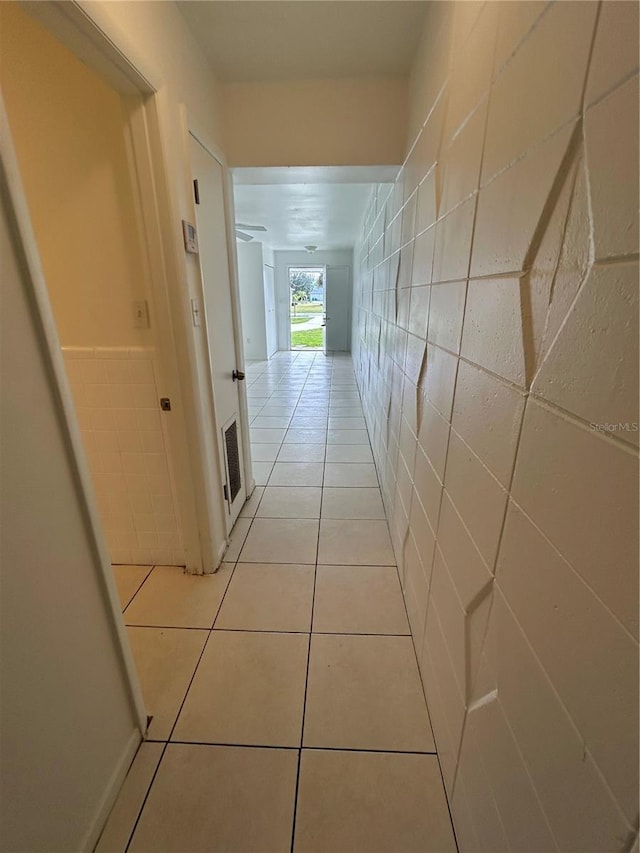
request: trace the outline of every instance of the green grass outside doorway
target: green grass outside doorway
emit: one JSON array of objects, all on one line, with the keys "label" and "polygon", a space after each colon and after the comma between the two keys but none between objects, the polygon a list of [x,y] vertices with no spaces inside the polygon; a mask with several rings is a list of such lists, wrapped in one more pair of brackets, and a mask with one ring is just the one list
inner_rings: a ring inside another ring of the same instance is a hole
[{"label": "green grass outside doorway", "polygon": [[323,345],[323,334],[322,327],[318,329],[316,329],[294,332],[291,335],[291,344],[292,348],[300,347],[315,348],[321,349]]}]

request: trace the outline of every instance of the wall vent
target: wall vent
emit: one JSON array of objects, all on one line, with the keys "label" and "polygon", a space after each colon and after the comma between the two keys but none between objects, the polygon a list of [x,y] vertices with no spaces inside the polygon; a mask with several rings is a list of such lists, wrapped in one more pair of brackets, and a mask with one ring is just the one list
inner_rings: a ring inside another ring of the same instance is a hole
[{"label": "wall vent", "polygon": [[240,458],[238,443],[238,438],[237,421],[234,419],[230,424],[224,428],[224,440],[226,456],[229,491],[228,501],[231,506],[242,486]]}]

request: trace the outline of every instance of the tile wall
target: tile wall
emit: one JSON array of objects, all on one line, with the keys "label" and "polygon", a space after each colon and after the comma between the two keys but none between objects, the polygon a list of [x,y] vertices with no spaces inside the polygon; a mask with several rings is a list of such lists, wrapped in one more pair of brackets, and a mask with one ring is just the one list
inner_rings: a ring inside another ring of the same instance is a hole
[{"label": "tile wall", "polygon": [[465,3],[433,3],[412,78],[412,148],[395,185],[376,188],[356,251],[353,354],[445,780],[462,851],[630,850],[637,841],[638,813],[638,105],[638,5],[634,3]]},{"label": "tile wall", "polygon": [[155,564],[184,565],[184,554],[165,431],[162,418],[152,348],[63,347],[63,353],[110,556],[113,563],[149,565]]}]

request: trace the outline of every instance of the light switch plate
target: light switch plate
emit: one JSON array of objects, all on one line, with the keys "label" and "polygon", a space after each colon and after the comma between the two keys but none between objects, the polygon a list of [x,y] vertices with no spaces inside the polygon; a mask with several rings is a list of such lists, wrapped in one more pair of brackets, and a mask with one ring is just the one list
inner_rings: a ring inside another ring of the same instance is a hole
[{"label": "light switch plate", "polygon": [[147,300],[137,300],[133,302],[133,322],[134,328],[148,328],[150,324],[148,306]]}]

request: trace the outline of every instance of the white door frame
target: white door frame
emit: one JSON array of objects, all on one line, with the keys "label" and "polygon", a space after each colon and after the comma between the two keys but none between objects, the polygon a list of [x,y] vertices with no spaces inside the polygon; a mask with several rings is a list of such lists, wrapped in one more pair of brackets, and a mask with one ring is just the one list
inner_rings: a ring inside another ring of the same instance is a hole
[{"label": "white door frame", "polygon": [[138,183],[136,196],[143,226],[143,247],[146,251],[146,258],[153,309],[152,329],[155,345],[155,357],[159,374],[159,384],[165,391],[159,395],[169,397],[172,402],[172,416],[163,415],[169,446],[169,453],[177,500],[176,510],[179,514],[185,552],[186,570],[198,572],[202,559],[199,530],[187,442],[188,430],[179,413],[186,410],[177,356],[175,325],[171,319],[172,301],[167,284],[167,264],[162,245],[162,235],[158,215],[159,202],[150,154],[150,143],[153,132],[149,113],[155,109],[148,96],[146,105],[140,97],[130,96],[123,98],[129,133],[129,145],[133,162],[135,177]]},{"label": "white door frame", "polygon": [[[277,307],[278,303],[276,289],[275,267],[270,264],[263,264],[263,285],[265,293],[265,306],[266,344],[267,358],[271,358],[278,350],[277,331],[278,322],[277,313]],[[273,326],[269,329],[268,313],[267,306],[267,290],[271,287],[271,296],[273,303]],[[269,333],[270,329],[271,333],[271,343],[275,342],[275,346],[270,353]],[[270,273],[266,272],[270,269]]]},{"label": "white door frame", "polygon": [[[236,369],[244,372],[245,368],[237,255],[235,236],[235,218],[232,176],[223,152],[209,139],[208,135],[183,104],[181,110],[183,147],[189,185],[192,186],[192,174],[190,162],[189,137],[193,137],[220,165],[223,175],[223,200],[226,228],[226,242],[234,340]],[[252,494],[255,484],[252,467],[246,382],[240,382],[239,387],[239,424],[242,438],[243,474],[247,498]],[[215,432],[214,440],[217,445],[223,424],[219,424],[215,419],[215,407],[213,403],[213,379],[208,360],[207,367],[211,392],[210,407],[214,414]],[[193,284],[200,306],[205,305],[202,276]],[[193,222],[197,221],[194,195],[191,190],[190,194]],[[217,493],[221,495],[222,479]]]},{"label": "white door frame", "polygon": [[[167,420],[170,450],[175,469],[177,496],[180,508],[187,570],[195,574],[217,571],[228,543],[226,532],[212,514],[205,472],[207,442],[205,432],[213,427],[204,415],[197,388],[198,350],[192,326],[189,283],[175,195],[183,190],[172,187],[166,157],[175,128],[175,113],[167,102],[167,89],[162,74],[150,67],[146,58],[139,55],[134,41],[118,32],[116,45],[111,35],[112,24],[102,5],[83,0],[31,2],[26,1],[29,12],[43,23],[58,40],[98,73],[128,101],[133,153],[139,184],[144,227],[156,312],[157,332],[162,341],[160,365],[162,386],[172,401],[172,414]],[[188,160],[184,159],[184,190],[192,199]],[[245,451],[245,465],[250,465],[250,455]],[[235,245],[230,256],[235,268]],[[234,267],[233,281],[237,286],[237,274]],[[246,404],[240,414],[246,416]]]},{"label": "white door frame", "polygon": [[[346,322],[347,328],[347,336],[346,340],[347,348],[344,352],[351,352],[351,322],[353,295],[353,271],[352,266],[345,264],[335,264],[326,267],[327,273],[325,279],[325,319],[326,313],[328,297],[328,271],[346,270],[348,283],[347,304],[347,318]],[[325,352],[327,352],[327,334],[325,325]]]},{"label": "white door frame", "polygon": [[[326,281],[328,265],[325,263],[293,263],[287,265],[287,286],[288,298],[287,302],[288,310],[287,324],[288,328],[288,351],[305,351],[303,350],[293,350],[291,340],[291,321],[292,314],[290,290],[290,273],[292,269],[323,269],[323,285],[324,289],[323,302],[323,315],[326,315]],[[326,330],[323,334],[323,343],[318,352],[325,352],[326,348]]]}]

